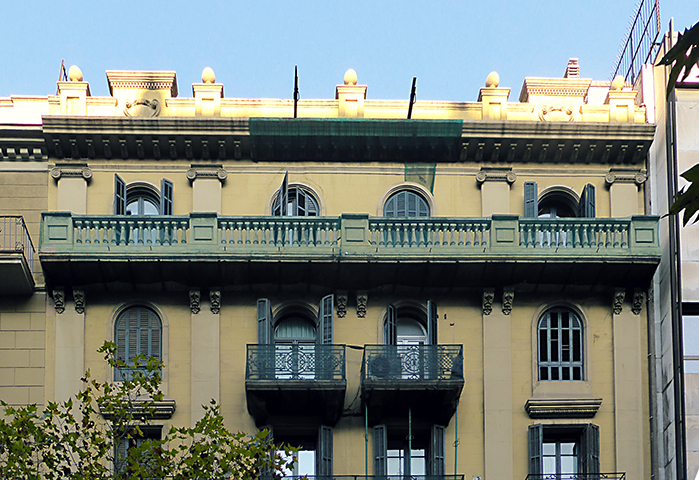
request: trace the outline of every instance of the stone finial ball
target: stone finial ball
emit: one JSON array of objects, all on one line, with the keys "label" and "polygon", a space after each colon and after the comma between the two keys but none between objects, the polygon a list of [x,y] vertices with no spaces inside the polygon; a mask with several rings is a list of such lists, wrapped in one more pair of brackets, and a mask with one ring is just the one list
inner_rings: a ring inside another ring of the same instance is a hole
[{"label": "stone finial ball", "polygon": [[205,67],[202,73],[202,82],[205,83],[211,84],[215,83],[215,74],[212,68],[208,67]]},{"label": "stone finial ball", "polygon": [[497,88],[499,85],[500,77],[499,79],[499,75],[495,70],[488,75],[486,79],[485,86],[488,88]]},{"label": "stone finial ball", "polygon": [[344,76],[344,84],[347,85],[356,85],[357,83],[357,75],[355,71],[356,70],[349,68],[346,72]]},{"label": "stone finial ball", "polygon": [[622,90],[625,84],[625,78],[621,75],[617,75],[613,80],[611,85],[611,89],[617,91],[618,91]]},{"label": "stone finial ball", "polygon": [[82,82],[83,80],[83,74],[81,70],[78,66],[74,65],[72,65],[69,69],[68,74],[69,80],[73,82]]}]

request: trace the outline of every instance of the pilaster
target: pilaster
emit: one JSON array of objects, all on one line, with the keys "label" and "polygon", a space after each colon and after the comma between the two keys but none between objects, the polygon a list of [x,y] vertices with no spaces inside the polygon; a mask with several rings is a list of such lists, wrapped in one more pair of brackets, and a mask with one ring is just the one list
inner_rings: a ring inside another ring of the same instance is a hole
[{"label": "pilaster", "polygon": [[[190,292],[191,323],[191,423],[193,427],[204,415],[203,405],[209,405],[212,398],[220,403],[220,310],[221,292],[212,290],[203,295],[196,291]],[[196,305],[191,301],[196,297]]]},{"label": "pilaster", "polygon": [[69,211],[76,214],[87,214],[87,187],[92,178],[92,170],[85,164],[73,164],[67,165],[57,164],[50,172],[51,177],[57,182],[58,189],[57,206],[57,211]]},{"label": "pilaster", "polygon": [[636,169],[611,168],[605,177],[605,181],[610,190],[610,210],[612,218],[626,217],[642,213],[639,208],[638,201],[638,189],[646,181],[647,175],[645,171]]},{"label": "pilaster", "polygon": [[56,288],[52,293],[56,315],[55,327],[56,339],[54,368],[55,376],[54,401],[59,402],[67,400],[83,389],[81,379],[85,372],[85,299],[84,292],[77,290],[73,292],[75,302],[67,302],[66,293],[62,288]]},{"label": "pilaster", "polygon": [[220,165],[192,165],[186,174],[193,188],[193,212],[214,212],[220,214],[222,213],[222,185],[225,181],[227,177],[227,171]]},{"label": "pilaster", "polygon": [[516,176],[511,167],[482,167],[480,171],[476,174],[476,180],[481,189],[482,216],[485,217],[495,214],[505,214],[510,213],[510,187],[516,180]]}]

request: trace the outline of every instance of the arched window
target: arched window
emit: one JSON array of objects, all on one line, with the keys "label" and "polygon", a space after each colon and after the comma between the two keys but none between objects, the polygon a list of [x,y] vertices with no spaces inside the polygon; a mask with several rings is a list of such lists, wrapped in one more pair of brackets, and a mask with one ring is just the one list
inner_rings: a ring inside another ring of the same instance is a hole
[{"label": "arched window", "polygon": [[114,211],[116,215],[134,215],[138,216],[151,215],[173,215],[173,183],[166,179],[162,178],[160,191],[155,187],[144,182],[138,182],[127,185],[119,175],[115,173],[114,200]]},{"label": "arched window", "polygon": [[578,201],[574,194],[561,187],[555,187],[542,195],[540,199],[538,196],[538,186],[536,182],[524,182],[524,218],[569,218],[573,217],[592,218],[596,217],[595,198],[595,188],[593,184],[586,184],[580,195],[580,200]]},{"label": "arched window", "polygon": [[[117,345],[117,357],[129,364],[133,364],[134,359],[140,355],[162,359],[162,322],[154,311],[145,307],[132,307],[122,312],[116,320],[114,338]],[[122,380],[124,372],[115,369],[115,380]]]},{"label": "arched window", "polygon": [[297,344],[302,343],[307,344],[309,343],[314,344],[316,341],[316,328],[314,323],[311,319],[296,315],[285,317],[279,320],[275,328],[274,337],[275,344]]},{"label": "arched window", "polygon": [[319,210],[318,202],[310,192],[301,187],[293,187],[288,187],[288,195],[285,208],[282,208],[283,199],[284,195],[282,191],[278,191],[273,202],[272,209],[273,216],[319,216]]},{"label": "arched window", "polygon": [[160,199],[155,192],[148,188],[138,186],[134,188],[127,188],[126,205],[126,214],[142,216],[147,215],[160,215]]},{"label": "arched window", "polygon": [[545,312],[539,320],[537,329],[538,341],[538,368],[540,381],[559,380],[583,380],[583,329],[581,320],[575,312],[566,308],[554,308]]},{"label": "arched window", "polygon": [[572,218],[577,216],[578,206],[578,202],[570,195],[561,191],[553,191],[542,196],[538,203],[538,218]]},{"label": "arched window", "polygon": [[430,217],[430,210],[428,202],[422,196],[415,192],[410,190],[401,190],[391,195],[387,200],[385,204],[383,213],[385,217]]}]

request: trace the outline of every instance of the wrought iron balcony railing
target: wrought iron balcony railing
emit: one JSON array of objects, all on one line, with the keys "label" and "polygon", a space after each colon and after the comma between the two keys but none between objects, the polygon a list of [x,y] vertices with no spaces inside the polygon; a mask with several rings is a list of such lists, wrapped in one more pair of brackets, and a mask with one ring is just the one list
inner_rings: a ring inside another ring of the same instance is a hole
[{"label": "wrought iron balcony railing", "polygon": [[2,216],[0,219],[0,253],[23,253],[28,265],[30,272],[33,268],[33,261],[35,249],[22,216]]},{"label": "wrought iron balcony railing", "polygon": [[283,344],[274,345],[247,345],[246,380],[345,380],[345,345]]},{"label": "wrought iron balcony railing", "polygon": [[424,381],[447,380],[463,380],[463,345],[365,345],[362,367],[362,381]]},{"label": "wrought iron balcony railing", "polygon": [[[638,255],[659,258],[658,217],[640,216],[617,219],[540,219],[520,218],[515,215],[495,215],[491,218],[412,218],[396,219],[346,213],[339,217],[230,217],[204,213],[192,213],[186,216],[156,216],[72,215],[67,212],[51,212],[42,214],[41,254],[61,253],[118,255],[129,252],[148,252],[152,255],[195,255],[206,252],[224,255],[265,256],[271,253],[314,256],[392,258],[396,256],[474,258],[505,255],[540,257],[590,256],[619,257]],[[28,240],[20,245],[32,245]]]},{"label": "wrought iron balcony railing", "polygon": [[616,473],[578,473],[556,474],[529,474],[526,478],[526,480],[625,480],[625,472],[618,472]]}]

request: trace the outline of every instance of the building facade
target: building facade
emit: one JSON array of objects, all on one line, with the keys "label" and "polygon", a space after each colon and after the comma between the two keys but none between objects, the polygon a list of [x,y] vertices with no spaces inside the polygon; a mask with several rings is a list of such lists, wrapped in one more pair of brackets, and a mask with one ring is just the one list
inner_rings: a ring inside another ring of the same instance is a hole
[{"label": "building facade", "polygon": [[602,472],[634,480],[651,476],[648,289],[660,259],[657,217],[646,215],[646,159],[655,130],[631,88],[579,77],[577,61],[571,60],[563,78],[526,78],[517,103],[493,72],[475,102],[416,102],[407,120],[408,101],[371,100],[351,69],[331,100],[228,99],[208,68],[188,99],[179,97],[175,72],[107,72],[110,97],[94,97],[76,66],[54,96],[0,98],[0,209],[18,237],[3,246],[0,324],[0,396],[13,405],[65,400],[77,391],[86,368],[98,379],[120,381],[120,373],[108,370],[96,349],[106,340],[115,341],[125,361],[140,352],[162,358],[164,399],[150,435],[159,435],[158,426],[194,424],[211,398],[218,400],[228,428],[249,431],[268,427],[276,440],[300,446],[295,475],[399,475],[505,479]]}]

